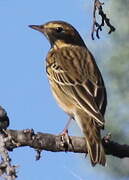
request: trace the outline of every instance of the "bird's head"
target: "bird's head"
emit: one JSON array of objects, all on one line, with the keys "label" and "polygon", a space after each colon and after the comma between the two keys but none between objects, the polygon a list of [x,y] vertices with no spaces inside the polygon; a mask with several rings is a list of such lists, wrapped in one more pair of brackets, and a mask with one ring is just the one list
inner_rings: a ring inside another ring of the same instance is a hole
[{"label": "bird's head", "polygon": [[82,39],[76,29],[71,25],[65,22],[61,21],[52,21],[45,24],[41,25],[29,25],[29,27],[31,27],[33,29],[37,30],[41,32],[46,36],[50,43],[52,47],[55,46],[59,47],[59,48],[68,44],[78,45],[85,46],[85,45]]}]

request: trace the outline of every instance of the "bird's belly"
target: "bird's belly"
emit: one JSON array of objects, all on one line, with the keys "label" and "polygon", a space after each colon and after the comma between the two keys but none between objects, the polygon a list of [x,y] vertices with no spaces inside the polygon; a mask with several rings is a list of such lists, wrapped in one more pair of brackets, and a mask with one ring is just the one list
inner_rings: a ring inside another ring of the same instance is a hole
[{"label": "bird's belly", "polygon": [[56,83],[53,82],[49,84],[51,84],[51,87],[53,95],[55,98],[60,107],[68,114],[71,116],[75,116],[74,115],[75,104],[72,102],[72,98],[67,95],[67,93],[64,93],[61,88],[60,85],[59,85]]}]

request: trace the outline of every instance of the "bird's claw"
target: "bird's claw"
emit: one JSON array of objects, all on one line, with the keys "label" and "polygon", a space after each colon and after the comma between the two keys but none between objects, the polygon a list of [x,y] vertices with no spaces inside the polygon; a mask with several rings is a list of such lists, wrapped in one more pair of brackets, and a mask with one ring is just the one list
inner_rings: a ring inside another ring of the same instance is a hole
[{"label": "bird's claw", "polygon": [[110,132],[103,138],[105,143],[109,143],[109,142],[111,139],[111,133]]},{"label": "bird's claw", "polygon": [[68,147],[70,143],[70,138],[68,134],[68,129],[64,129],[62,133],[59,134],[61,138],[62,145],[65,149],[66,152],[68,149]]}]

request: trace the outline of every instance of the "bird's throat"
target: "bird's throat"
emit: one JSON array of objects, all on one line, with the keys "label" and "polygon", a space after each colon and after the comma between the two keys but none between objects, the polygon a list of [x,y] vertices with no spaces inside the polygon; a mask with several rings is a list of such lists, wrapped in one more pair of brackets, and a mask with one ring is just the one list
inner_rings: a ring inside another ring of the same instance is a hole
[{"label": "bird's throat", "polygon": [[67,43],[62,40],[56,40],[53,45],[53,48],[57,50],[58,49],[65,47],[68,47],[72,45],[69,43]]}]

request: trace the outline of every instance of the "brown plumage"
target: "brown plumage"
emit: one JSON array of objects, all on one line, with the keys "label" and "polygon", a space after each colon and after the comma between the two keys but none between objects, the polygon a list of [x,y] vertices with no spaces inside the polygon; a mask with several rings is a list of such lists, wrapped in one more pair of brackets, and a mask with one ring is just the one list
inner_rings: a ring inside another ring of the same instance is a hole
[{"label": "brown plumage", "polygon": [[74,27],[67,23],[62,21],[52,21],[40,26],[34,25],[30,25],[30,27],[39,31],[43,33],[47,38],[51,44],[51,48],[47,56],[46,61],[46,70],[53,94],[55,98],[60,106],[67,114],[75,119],[77,123],[85,135],[88,152],[93,166],[97,164],[105,165],[106,161],[104,150],[102,145],[101,140],[100,130],[104,128],[104,116],[107,102],[106,91],[102,77],[100,72],[91,53],[86,46],[83,41],[79,34]]}]

